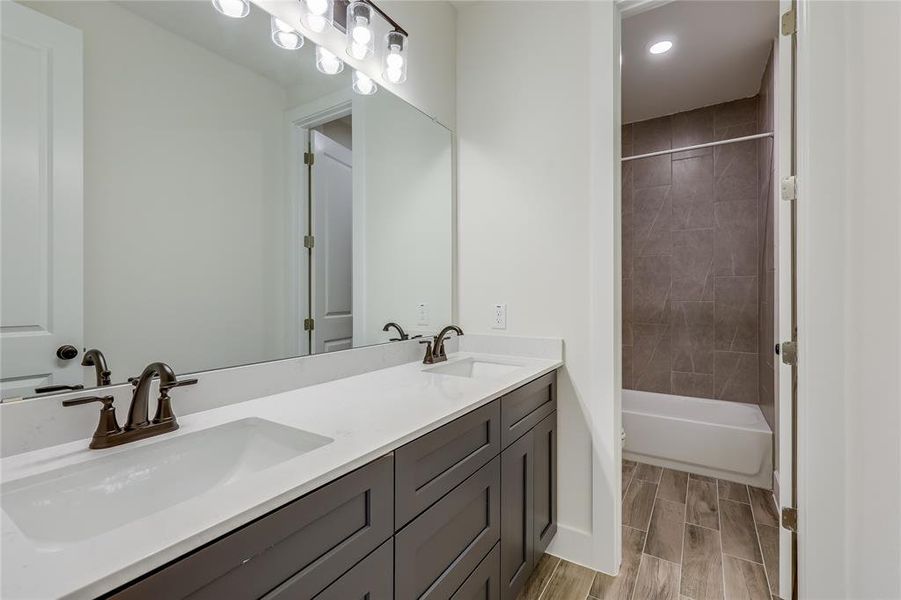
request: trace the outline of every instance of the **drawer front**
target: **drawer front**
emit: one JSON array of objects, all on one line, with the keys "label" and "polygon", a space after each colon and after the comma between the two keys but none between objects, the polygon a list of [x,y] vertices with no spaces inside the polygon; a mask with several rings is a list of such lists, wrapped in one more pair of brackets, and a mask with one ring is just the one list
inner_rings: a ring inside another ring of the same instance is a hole
[{"label": "drawer front", "polygon": [[235,598],[259,598],[292,576],[303,582],[304,594],[296,597],[311,598],[390,537],[393,531],[393,455],[379,459],[273,512],[116,593],[111,596],[118,599]]},{"label": "drawer front", "polygon": [[501,432],[502,446],[505,448],[535,426],[544,418],[556,409],[556,372],[551,372],[517,389],[501,398]]},{"label": "drawer front", "polygon": [[515,600],[531,574],[534,564],[533,471],[534,473],[533,432],[530,430],[501,453],[501,503],[503,508],[501,526],[501,595],[504,600]]},{"label": "drawer front", "polygon": [[500,493],[500,469],[498,456],[466,480],[395,535],[395,596],[397,600],[422,599],[447,599],[458,589],[489,552],[499,539]]},{"label": "drawer front", "polygon": [[[393,540],[390,539],[315,597],[315,600],[393,600]],[[263,600],[292,600],[309,597],[303,587],[303,582],[293,578],[266,596]]]},{"label": "drawer front", "polygon": [[450,600],[500,600],[500,544],[498,543],[482,561],[476,569],[453,595]]},{"label": "drawer front", "polygon": [[532,432],[534,452],[534,559],[536,564],[554,536],[557,530],[557,441],[556,410],[536,425]]},{"label": "drawer front", "polygon": [[494,401],[439,428],[407,444],[395,452],[395,525],[398,530],[500,453],[500,422],[499,401]]}]

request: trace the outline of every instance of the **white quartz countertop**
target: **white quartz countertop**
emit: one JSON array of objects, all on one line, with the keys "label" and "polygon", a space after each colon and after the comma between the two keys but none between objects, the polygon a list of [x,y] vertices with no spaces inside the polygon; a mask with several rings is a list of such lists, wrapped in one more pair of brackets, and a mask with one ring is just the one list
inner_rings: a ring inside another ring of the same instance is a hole
[{"label": "white quartz countertop", "polygon": [[[111,590],[249,522],[546,373],[563,365],[560,360],[477,354],[462,352],[450,356],[450,362],[468,358],[499,360],[518,367],[511,372],[491,377],[471,378],[429,373],[418,361],[180,417],[178,431],[107,450],[88,450],[87,439],[12,456],[0,461],[0,480],[4,486],[20,479],[184,435],[252,416],[333,438],[333,442],[229,484],[199,493],[187,500],[91,538],[70,542],[36,541],[25,535],[4,509],[2,513],[2,545],[0,594],[4,599],[91,598]],[[178,413],[177,390],[172,399]]]}]

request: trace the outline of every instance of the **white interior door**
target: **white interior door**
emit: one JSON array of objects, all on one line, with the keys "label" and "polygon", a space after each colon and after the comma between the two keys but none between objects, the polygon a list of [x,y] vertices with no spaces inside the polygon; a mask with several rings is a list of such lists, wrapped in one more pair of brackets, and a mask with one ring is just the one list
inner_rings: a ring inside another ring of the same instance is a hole
[{"label": "white interior door", "polygon": [[312,250],[312,304],[311,311],[314,322],[311,347],[314,354],[351,348],[353,339],[352,232],[353,202],[352,151],[317,131],[311,131],[311,143],[314,157],[311,169],[311,217],[314,246]]},{"label": "white interior door", "polygon": [[[780,199],[780,182],[794,173],[792,153],[795,142],[792,122],[793,100],[793,65],[792,36],[779,35],[777,50],[775,133],[776,171],[775,211],[777,264],[777,291],[776,340],[780,343],[793,340],[794,316],[792,306],[794,289],[793,282],[793,267],[792,202]],[[776,463],[775,467],[778,479],[778,504],[780,508],[797,506],[793,487],[794,468],[793,368],[779,359],[776,363],[778,384],[776,389],[778,432]],[[792,599],[793,559],[793,532],[779,526],[779,598]],[[792,9],[792,0],[780,0],[780,15]]]},{"label": "white interior door", "polygon": [[4,398],[30,394],[37,385],[82,383],[83,370],[78,359],[60,360],[56,354],[59,347],[68,343],[83,352],[83,156],[83,121],[82,38],[81,31],[13,2],[0,2],[2,29],[2,99],[0,141],[2,148],[0,196],[0,329],[0,389]]}]

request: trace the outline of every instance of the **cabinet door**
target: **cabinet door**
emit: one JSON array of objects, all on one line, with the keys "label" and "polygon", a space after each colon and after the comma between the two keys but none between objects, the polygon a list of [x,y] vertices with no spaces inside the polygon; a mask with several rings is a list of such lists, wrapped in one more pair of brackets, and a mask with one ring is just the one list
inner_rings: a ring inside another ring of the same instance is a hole
[{"label": "cabinet door", "polygon": [[501,453],[501,597],[505,600],[514,600],[522,589],[532,571],[534,565],[533,474],[533,432],[531,429]]},{"label": "cabinet door", "polygon": [[534,562],[538,561],[557,531],[557,462],[556,449],[557,443],[556,410],[536,425],[532,432],[534,453],[534,545]]},{"label": "cabinet door", "polygon": [[[314,598],[314,600],[393,600],[393,540],[389,540]],[[303,592],[290,582],[285,583],[262,600],[292,600],[303,597]]]},{"label": "cabinet door", "polygon": [[395,453],[395,527],[398,531],[411,520],[442,497],[500,453],[499,401],[494,401],[459,418],[399,448]]},{"label": "cabinet door", "polygon": [[500,458],[494,459],[451,491],[395,535],[395,592],[397,600],[446,600],[456,591],[496,544],[500,535]]},{"label": "cabinet door", "polygon": [[451,600],[500,600],[500,544],[496,544],[492,550],[482,561],[451,598]]}]

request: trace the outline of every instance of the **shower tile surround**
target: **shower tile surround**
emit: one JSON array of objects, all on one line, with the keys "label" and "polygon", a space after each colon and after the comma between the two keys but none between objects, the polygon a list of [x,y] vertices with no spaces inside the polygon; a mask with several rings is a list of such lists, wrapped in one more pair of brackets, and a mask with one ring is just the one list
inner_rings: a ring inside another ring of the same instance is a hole
[{"label": "shower tile surround", "polygon": [[[760,402],[760,337],[759,275],[763,272],[759,249],[760,174],[757,142],[752,141],[625,162],[622,167],[623,311],[623,388],[753,403]],[[759,96],[622,126],[622,156],[636,155],[758,133]]]}]

